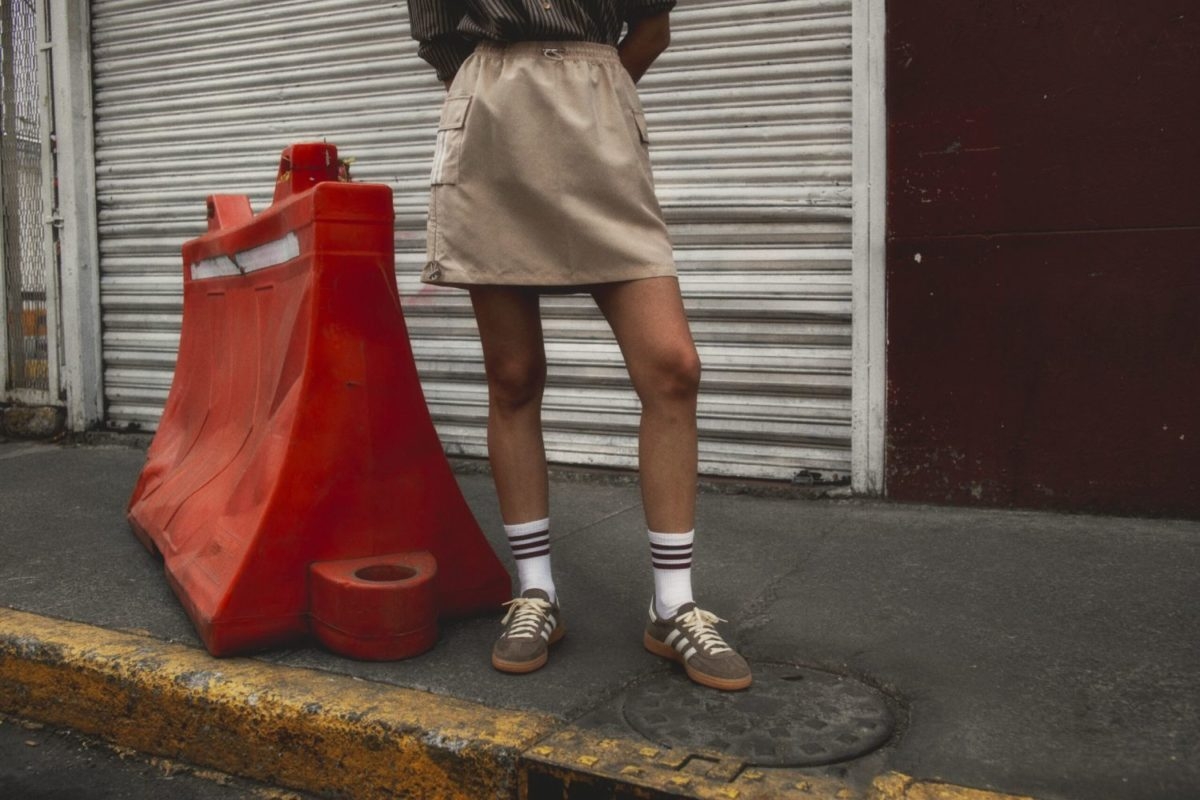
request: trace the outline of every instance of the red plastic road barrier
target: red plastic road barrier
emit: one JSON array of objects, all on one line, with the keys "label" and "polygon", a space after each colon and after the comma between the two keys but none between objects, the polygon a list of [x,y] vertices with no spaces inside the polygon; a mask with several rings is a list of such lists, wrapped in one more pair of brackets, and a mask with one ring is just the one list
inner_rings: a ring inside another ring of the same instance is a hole
[{"label": "red plastic road barrier", "polygon": [[298,144],[285,149],[273,205],[255,217],[245,196],[211,196],[208,234],[184,244],[184,318],[177,364],[170,395],[127,512],[132,529],[147,547],[162,554],[168,578],[212,655],[225,655],[277,645],[315,634],[331,649],[361,659],[405,658],[433,646],[437,615],[459,615],[495,608],[510,596],[510,579],[478,528],[449,467],[424,402],[394,279],[392,195],[387,186],[337,182],[338,157],[332,144]]}]

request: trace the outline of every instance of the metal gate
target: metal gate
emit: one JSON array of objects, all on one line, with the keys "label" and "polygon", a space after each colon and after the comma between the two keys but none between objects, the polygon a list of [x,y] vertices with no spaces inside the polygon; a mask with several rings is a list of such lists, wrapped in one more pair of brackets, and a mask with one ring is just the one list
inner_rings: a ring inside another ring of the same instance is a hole
[{"label": "metal gate", "polygon": [[[204,230],[204,195],[215,192],[244,192],[261,208],[269,198],[278,151],[290,141],[326,138],[356,160],[356,179],[389,183],[396,191],[398,280],[426,395],[446,448],[451,454],[485,454],[486,393],[479,346],[465,292],[420,286],[433,131],[443,91],[409,39],[405,4],[363,0],[288,0],[256,5],[234,0],[93,0],[92,4],[106,400],[111,427],[153,427],[167,395],[178,340],[181,296],[179,244]],[[673,13],[673,45],[643,82],[657,183],[674,242],[684,295],[705,370],[700,403],[701,469],[708,474],[788,479],[801,472],[842,479],[850,470],[850,139],[850,0],[688,0]],[[560,463],[623,467],[635,466],[638,404],[605,323],[588,297],[567,295],[542,301],[550,372],[543,412],[548,456]]]},{"label": "metal gate", "polygon": [[46,66],[39,44],[43,39],[43,23],[35,0],[1,0],[0,5],[0,205],[0,261],[0,294],[3,298],[0,332],[0,352],[4,356],[0,371],[0,397],[35,402],[51,402],[56,368],[47,316],[54,299],[52,262],[49,256],[49,231],[44,210],[51,205],[45,196],[49,186],[45,140]]}]

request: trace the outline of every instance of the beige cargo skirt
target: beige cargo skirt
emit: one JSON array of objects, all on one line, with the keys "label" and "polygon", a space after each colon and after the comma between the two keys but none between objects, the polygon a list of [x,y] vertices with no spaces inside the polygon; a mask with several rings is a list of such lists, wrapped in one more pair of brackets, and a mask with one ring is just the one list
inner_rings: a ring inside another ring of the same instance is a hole
[{"label": "beige cargo skirt", "polygon": [[517,285],[563,290],[597,284],[676,274],[670,240],[655,193],[650,164],[645,116],[633,83],[610,45],[569,42],[481,43],[458,72],[442,110],[432,171],[426,262],[421,281],[441,285]]}]

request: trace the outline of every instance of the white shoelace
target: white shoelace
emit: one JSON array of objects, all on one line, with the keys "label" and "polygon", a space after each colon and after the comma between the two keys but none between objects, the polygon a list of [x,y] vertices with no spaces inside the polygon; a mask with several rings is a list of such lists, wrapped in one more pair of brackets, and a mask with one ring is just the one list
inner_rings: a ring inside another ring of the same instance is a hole
[{"label": "white shoelace", "polygon": [[503,604],[509,608],[501,622],[502,626],[507,624],[513,618],[513,625],[502,636],[509,638],[534,638],[538,636],[544,622],[552,607],[548,601],[537,598],[518,597]]},{"label": "white shoelace", "polygon": [[678,618],[677,622],[685,628],[695,642],[709,655],[716,655],[733,650],[725,642],[713,626],[717,623],[726,621],[709,612],[697,607]]}]

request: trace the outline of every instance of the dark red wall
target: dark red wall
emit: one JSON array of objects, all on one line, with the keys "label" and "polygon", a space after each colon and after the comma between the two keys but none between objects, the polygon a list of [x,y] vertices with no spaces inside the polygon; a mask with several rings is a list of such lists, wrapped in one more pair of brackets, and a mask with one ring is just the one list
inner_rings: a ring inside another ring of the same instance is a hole
[{"label": "dark red wall", "polygon": [[888,418],[887,491],[893,499],[1200,517],[1200,14],[1194,0],[893,0],[887,3],[888,198]]}]

